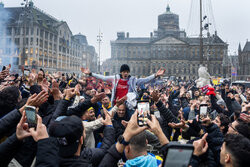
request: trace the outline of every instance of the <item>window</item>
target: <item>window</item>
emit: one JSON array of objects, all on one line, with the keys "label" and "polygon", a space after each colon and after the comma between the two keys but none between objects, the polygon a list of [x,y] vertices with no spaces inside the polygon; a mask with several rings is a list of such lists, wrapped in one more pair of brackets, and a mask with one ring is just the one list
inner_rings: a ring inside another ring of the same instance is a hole
[{"label": "window", "polygon": [[52,48],[52,43],[50,41],[49,46],[50,51]]},{"label": "window", "polygon": [[15,45],[20,45],[20,39],[19,38],[15,38]]},{"label": "window", "polygon": [[43,41],[44,40],[40,39],[40,46],[42,49],[43,45]]},{"label": "window", "polygon": [[53,39],[53,34],[50,34],[50,41],[54,40]]},{"label": "window", "polygon": [[29,29],[30,28],[26,27],[26,35],[29,35]]},{"label": "window", "polygon": [[55,35],[54,38],[54,42],[57,42],[57,35]]},{"label": "window", "polygon": [[44,30],[41,29],[40,32],[40,37],[43,37],[44,33]]},{"label": "window", "polygon": [[7,27],[6,35],[11,35],[12,33],[12,28],[10,26],[8,29]]},{"label": "window", "polygon": [[44,45],[45,49],[48,49],[48,42],[46,40]]},{"label": "window", "polygon": [[34,33],[34,28],[32,26],[31,31],[31,35],[35,34]]},{"label": "window", "polygon": [[33,38],[31,36],[30,41],[30,45],[33,45]]},{"label": "window", "polygon": [[29,44],[29,38],[24,38],[23,41],[24,44],[27,45]]},{"label": "window", "polygon": [[45,39],[48,39],[48,33],[49,32],[45,31]]},{"label": "window", "polygon": [[20,28],[15,28],[15,35],[20,35]]}]

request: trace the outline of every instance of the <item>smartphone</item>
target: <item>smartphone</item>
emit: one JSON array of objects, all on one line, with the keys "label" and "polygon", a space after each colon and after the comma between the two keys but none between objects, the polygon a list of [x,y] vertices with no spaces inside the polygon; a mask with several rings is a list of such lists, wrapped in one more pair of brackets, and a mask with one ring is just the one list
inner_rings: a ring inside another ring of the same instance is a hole
[{"label": "smartphone", "polygon": [[168,145],[166,158],[165,159],[164,167],[188,167],[189,164],[193,153],[194,148],[192,144],[181,144],[177,142],[170,142]]},{"label": "smartphone", "polygon": [[150,119],[150,105],[148,101],[140,101],[137,103],[138,117],[138,125],[141,126],[146,126],[147,124],[147,120]]},{"label": "smartphone", "polygon": [[200,104],[200,119],[202,119],[206,117],[207,116],[207,112],[208,106],[207,104]]},{"label": "smartphone", "polygon": [[2,69],[3,72],[6,68],[6,66],[3,66]]},{"label": "smartphone", "polygon": [[38,126],[37,125],[36,109],[36,107],[32,106],[26,106],[25,108],[26,118],[27,116],[27,121],[29,128],[34,127]]},{"label": "smartphone", "polygon": [[29,76],[30,72],[29,70],[25,69],[24,70],[24,74],[25,76]]}]

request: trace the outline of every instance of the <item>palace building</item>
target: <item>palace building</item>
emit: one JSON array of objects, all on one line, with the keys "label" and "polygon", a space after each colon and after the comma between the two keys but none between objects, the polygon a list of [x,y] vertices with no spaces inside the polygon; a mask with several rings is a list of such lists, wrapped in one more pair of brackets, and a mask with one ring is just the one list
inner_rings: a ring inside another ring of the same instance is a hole
[{"label": "palace building", "polygon": [[[149,37],[145,38],[139,37],[130,37],[128,33],[118,31],[116,40],[111,41],[111,58],[105,61],[102,66],[102,70],[114,74],[119,73],[120,66],[123,64],[127,64],[130,66],[131,74],[138,76],[147,76],[155,72],[162,67],[166,69],[166,75],[179,77],[185,79],[194,78],[198,78],[198,70],[200,58],[199,54],[200,48],[200,41],[199,37],[188,37],[185,31],[180,29],[179,24],[179,16],[171,11],[169,5],[168,5],[165,12],[158,16],[158,27],[157,31],[151,32]],[[203,39],[204,61],[208,66],[209,71],[212,76],[222,76],[224,71],[222,64],[223,60],[223,57],[227,56],[228,44],[223,41],[218,35],[216,31],[213,35],[208,34]]]}]

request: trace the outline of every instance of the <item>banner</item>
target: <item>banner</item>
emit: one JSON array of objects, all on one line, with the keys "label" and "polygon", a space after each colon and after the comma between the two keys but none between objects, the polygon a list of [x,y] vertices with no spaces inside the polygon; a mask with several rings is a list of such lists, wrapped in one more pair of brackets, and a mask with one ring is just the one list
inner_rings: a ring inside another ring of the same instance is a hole
[{"label": "banner", "polygon": [[231,75],[233,76],[237,76],[237,71],[236,67],[231,67]]}]

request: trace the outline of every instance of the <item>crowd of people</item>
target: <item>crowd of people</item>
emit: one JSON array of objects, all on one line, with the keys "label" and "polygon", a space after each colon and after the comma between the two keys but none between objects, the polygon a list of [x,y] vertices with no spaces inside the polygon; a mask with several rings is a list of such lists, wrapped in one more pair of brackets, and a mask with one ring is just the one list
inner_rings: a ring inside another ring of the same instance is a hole
[{"label": "crowd of people", "polygon": [[[250,89],[241,85],[232,86],[227,80],[219,85],[210,84],[199,89],[194,81],[168,80],[158,87],[152,84],[154,80],[164,75],[165,69],[160,69],[153,75],[139,79],[130,75],[130,67],[125,64],[120,67],[120,74],[112,76],[105,76],[91,72],[88,68],[80,68],[81,75],[69,74],[59,72],[51,74],[46,73],[42,70],[31,69],[27,75],[22,68],[22,75],[10,73],[11,66],[4,68],[0,73],[0,166],[21,166],[25,167],[36,166],[41,167],[74,166],[123,166],[130,167],[134,166],[153,167],[160,166],[164,167],[183,166],[181,151],[173,156],[170,150],[172,143],[180,143],[179,148],[189,146],[192,150],[190,157],[186,166],[196,167],[201,166],[215,167],[219,166],[234,167],[248,167],[250,163]],[[150,106],[150,113],[143,126],[139,126],[137,105],[139,101],[147,102]],[[35,108],[35,126],[29,122],[28,108]]]}]

